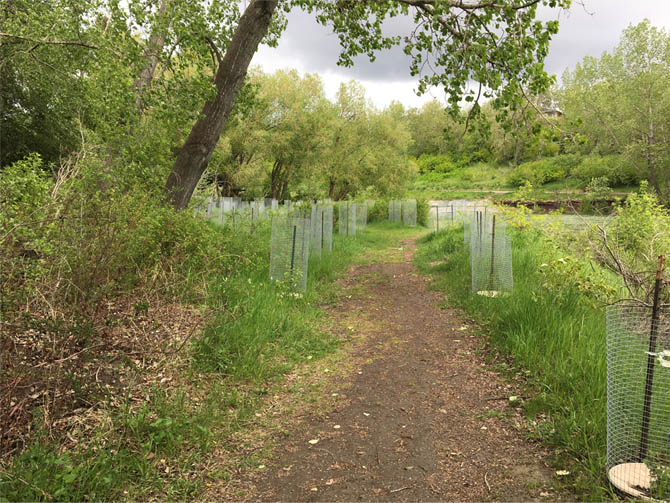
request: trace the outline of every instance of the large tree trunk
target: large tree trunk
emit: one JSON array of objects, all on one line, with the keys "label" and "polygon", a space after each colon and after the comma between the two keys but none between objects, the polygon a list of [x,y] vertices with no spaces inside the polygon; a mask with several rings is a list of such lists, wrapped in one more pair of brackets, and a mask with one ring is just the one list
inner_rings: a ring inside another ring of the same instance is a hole
[{"label": "large tree trunk", "polygon": [[208,101],[203,107],[202,118],[197,121],[179,152],[172,171],[167,179],[166,188],[167,196],[176,209],[182,209],[186,207],[198,182],[206,168],[233,106],[236,95],[242,84],[252,58],[260,42],[267,32],[278,0],[253,0],[241,17],[232,39],[217,71],[215,79],[217,94],[213,101]]}]

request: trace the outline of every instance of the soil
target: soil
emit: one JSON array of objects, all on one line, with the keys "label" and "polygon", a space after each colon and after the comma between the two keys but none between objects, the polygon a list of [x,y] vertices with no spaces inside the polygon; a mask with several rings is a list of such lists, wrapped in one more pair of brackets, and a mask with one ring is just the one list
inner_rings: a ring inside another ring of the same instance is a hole
[{"label": "soil", "polygon": [[375,263],[354,266],[342,283],[344,293],[336,304],[327,309],[333,331],[349,335],[347,360],[350,364],[343,375],[330,377],[323,389],[331,401],[332,407],[305,407],[292,422],[289,434],[277,435],[273,456],[259,468],[244,476],[245,498],[263,501],[555,501],[561,497],[552,489],[553,472],[547,465],[549,454],[540,444],[527,440],[529,427],[520,410],[508,398],[521,393],[515,381],[501,378],[487,362],[485,341],[459,311],[444,307],[444,296],[428,288],[429,279],[418,274],[412,264],[416,241],[407,239],[400,250]]}]

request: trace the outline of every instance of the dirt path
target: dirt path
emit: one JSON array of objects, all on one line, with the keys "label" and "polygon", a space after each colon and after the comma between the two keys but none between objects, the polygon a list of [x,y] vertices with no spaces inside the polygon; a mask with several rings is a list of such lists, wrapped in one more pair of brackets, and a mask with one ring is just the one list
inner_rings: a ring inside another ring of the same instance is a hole
[{"label": "dirt path", "polygon": [[407,239],[401,252],[378,263],[354,267],[343,283],[345,294],[329,314],[335,319],[334,330],[358,335],[361,341],[348,356],[356,363],[348,374],[332,380],[327,387],[335,404],[330,410],[307,410],[293,425],[290,435],[279,440],[265,469],[254,473],[252,484],[254,501],[556,501],[557,497],[550,489],[552,472],[545,465],[546,454],[541,447],[524,440],[528,431],[518,411],[509,405],[507,398],[516,391],[491,371],[480,355],[483,344],[456,311],[437,307],[443,297],[426,288],[427,279],[417,274],[412,264],[415,241]]}]

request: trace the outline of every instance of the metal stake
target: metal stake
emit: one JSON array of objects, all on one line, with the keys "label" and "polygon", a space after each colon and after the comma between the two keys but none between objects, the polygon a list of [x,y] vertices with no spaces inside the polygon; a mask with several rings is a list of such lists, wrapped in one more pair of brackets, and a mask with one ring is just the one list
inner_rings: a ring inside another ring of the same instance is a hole
[{"label": "metal stake", "polygon": [[494,270],[495,250],[495,215],[493,215],[492,222],[492,234],[491,257],[491,264],[490,273],[489,290],[492,291],[493,289]]},{"label": "metal stake", "polygon": [[651,324],[651,329],[647,362],[645,389],[640,447],[639,460],[641,463],[646,458],[648,449],[648,438],[654,373],[654,362],[659,321],[659,305],[660,291],[662,286],[665,255],[660,255],[658,268],[655,282]]},{"label": "metal stake", "polygon": [[293,227],[292,246],[291,259],[290,270],[292,276],[294,268],[295,249],[296,239],[296,235],[297,225],[294,224]]}]

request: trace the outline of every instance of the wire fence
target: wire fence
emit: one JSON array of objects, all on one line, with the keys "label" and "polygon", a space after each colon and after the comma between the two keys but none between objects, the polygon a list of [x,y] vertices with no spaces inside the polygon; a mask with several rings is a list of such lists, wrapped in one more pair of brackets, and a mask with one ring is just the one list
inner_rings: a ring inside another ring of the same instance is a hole
[{"label": "wire fence", "polygon": [[609,479],[616,488],[633,497],[644,499],[667,500],[670,495],[670,309],[659,309],[655,318],[653,308],[640,305],[616,305],[607,307],[607,466]]}]

